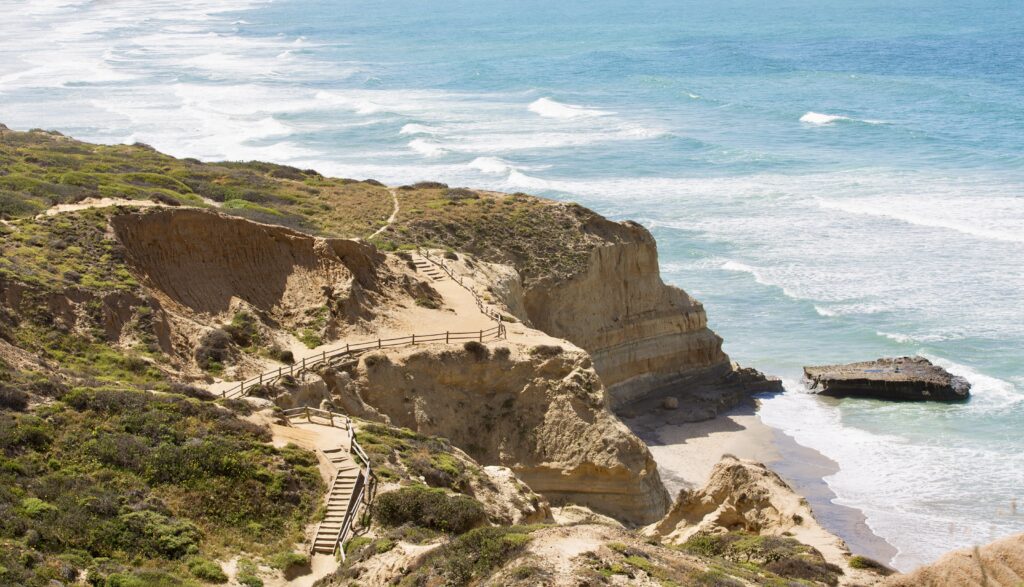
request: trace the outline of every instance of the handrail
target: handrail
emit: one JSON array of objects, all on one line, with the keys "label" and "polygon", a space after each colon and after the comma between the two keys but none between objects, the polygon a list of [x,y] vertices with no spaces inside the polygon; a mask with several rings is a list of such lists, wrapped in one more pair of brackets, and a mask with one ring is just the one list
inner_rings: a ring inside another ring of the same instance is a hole
[{"label": "handrail", "polygon": [[448,266],[443,259],[434,259],[429,253],[417,246],[417,253],[428,261],[438,266],[454,281],[468,291],[473,297],[479,310],[484,314],[496,321],[501,325],[503,321],[503,315],[485,306],[484,302],[476,292],[470,287],[466,285],[461,275],[457,276]]},{"label": "handrail", "polygon": [[354,343],[345,343],[344,348],[339,344],[334,349],[321,351],[320,356],[306,357],[288,366],[261,373],[255,377],[239,382],[238,387],[222,391],[221,396],[226,399],[246,396],[249,389],[268,381],[273,381],[287,375],[294,376],[339,356],[349,355],[356,351],[378,348],[403,346],[431,342],[440,342],[442,336],[446,344],[456,341],[468,340],[501,339],[506,337],[506,331],[503,315],[487,307],[476,291],[467,285],[461,275],[456,275],[442,259],[435,259],[423,249],[417,248],[418,254],[431,263],[439,267],[454,281],[472,295],[479,311],[497,322],[496,326],[487,330],[437,333],[419,335],[415,334],[407,336],[373,340]]},{"label": "handrail", "polygon": [[[317,525],[316,529],[313,534],[313,540],[310,547],[310,553],[312,554],[316,546],[316,538],[319,534],[322,526],[325,520],[321,520]],[[335,475],[331,482],[326,494],[328,497],[332,493],[338,479],[338,475]]]},{"label": "handrail", "polygon": [[[362,504],[369,507],[377,482],[377,477],[372,468],[371,462],[367,454],[355,438],[355,433],[351,418],[346,415],[331,411],[305,406],[287,409],[282,412],[290,426],[292,417],[304,417],[310,422],[312,415],[329,418],[333,428],[335,420],[342,422],[342,427],[346,429],[349,442],[348,452],[358,458],[359,472],[357,484],[358,490],[350,499],[342,527],[336,539],[334,549],[339,551],[343,562],[345,560],[344,543],[347,535],[353,526],[355,517]],[[318,523],[314,535],[314,540],[310,547],[310,553],[315,552],[317,538],[323,524],[323,519]],[[339,477],[336,473],[327,492],[328,496],[332,493]]]},{"label": "handrail", "polygon": [[225,398],[244,397],[251,388],[277,379],[286,375],[294,376],[337,357],[353,354],[353,351],[359,351],[389,347],[414,345],[418,343],[439,342],[443,339],[446,344],[460,341],[477,340],[482,343],[485,339],[505,339],[506,331],[504,324],[499,321],[497,325],[488,329],[472,331],[434,333],[428,334],[413,334],[408,336],[351,343],[346,343],[343,347],[339,344],[335,349],[321,351],[320,355],[304,358],[290,365],[262,373],[255,377],[239,382],[237,387],[223,390],[220,395]]},{"label": "handrail", "polygon": [[344,547],[345,537],[351,528],[366,488],[366,480],[359,487],[358,492],[352,496],[350,500],[348,509],[347,509],[343,524],[334,547],[340,554],[341,558],[341,562],[345,562],[346,556]]}]

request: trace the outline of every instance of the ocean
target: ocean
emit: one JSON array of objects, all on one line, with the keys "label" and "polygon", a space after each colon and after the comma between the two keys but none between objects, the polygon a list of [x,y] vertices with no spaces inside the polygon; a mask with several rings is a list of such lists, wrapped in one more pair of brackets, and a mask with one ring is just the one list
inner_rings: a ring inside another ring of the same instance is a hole
[{"label": "ocean", "polygon": [[[615,219],[638,219],[658,238],[664,278],[700,299],[734,360],[784,378],[788,392],[762,401],[761,419],[837,462],[841,470],[825,479],[841,504],[862,510],[871,529],[898,549],[893,565],[906,570],[948,551],[1024,530],[1024,33],[1024,6],[1011,0],[917,0],[647,1],[453,1],[438,3],[301,0],[201,2],[197,0],[0,0],[0,121],[15,129],[43,127],[95,142],[144,142],[171,154],[211,160],[261,159],[317,169],[326,174],[402,183],[426,179],[577,201]],[[894,404],[867,400],[829,400],[802,393],[801,366],[920,353],[974,383],[974,398],[963,405]]]}]

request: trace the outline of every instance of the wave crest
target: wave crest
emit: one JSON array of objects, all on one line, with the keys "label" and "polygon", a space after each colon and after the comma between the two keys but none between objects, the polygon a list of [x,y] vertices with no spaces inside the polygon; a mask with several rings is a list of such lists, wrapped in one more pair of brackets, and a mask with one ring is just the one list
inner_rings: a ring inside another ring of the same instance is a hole
[{"label": "wave crest", "polygon": [[607,116],[612,114],[611,112],[599,109],[588,108],[576,105],[561,103],[549,98],[545,97],[532,102],[528,107],[528,110],[546,118],[569,119],[588,117],[592,117]]}]

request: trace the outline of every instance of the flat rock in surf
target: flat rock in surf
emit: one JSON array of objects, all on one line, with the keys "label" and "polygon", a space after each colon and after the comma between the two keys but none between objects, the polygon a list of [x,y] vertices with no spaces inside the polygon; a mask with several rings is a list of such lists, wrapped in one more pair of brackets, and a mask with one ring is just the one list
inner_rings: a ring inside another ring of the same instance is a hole
[{"label": "flat rock in surf", "polygon": [[953,375],[922,357],[882,358],[877,360],[840,365],[810,366],[804,367],[804,373],[811,390],[821,394],[836,397],[866,397],[879,399],[903,401],[962,401],[968,399],[970,394],[970,384],[966,379]]}]

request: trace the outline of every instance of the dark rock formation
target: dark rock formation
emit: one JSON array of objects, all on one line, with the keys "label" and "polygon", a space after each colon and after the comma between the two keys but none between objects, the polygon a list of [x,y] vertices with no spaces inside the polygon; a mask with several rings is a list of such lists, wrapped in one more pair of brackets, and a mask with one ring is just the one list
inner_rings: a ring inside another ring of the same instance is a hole
[{"label": "dark rock formation", "polygon": [[966,379],[952,375],[942,368],[934,365],[924,357],[883,358],[878,360],[840,365],[805,367],[804,372],[812,390],[819,390],[820,394],[838,397],[868,397],[890,400],[913,401],[963,401],[969,397],[970,384]]}]

